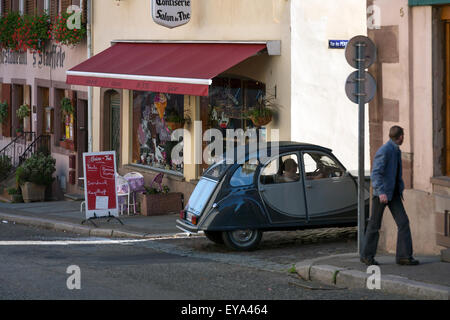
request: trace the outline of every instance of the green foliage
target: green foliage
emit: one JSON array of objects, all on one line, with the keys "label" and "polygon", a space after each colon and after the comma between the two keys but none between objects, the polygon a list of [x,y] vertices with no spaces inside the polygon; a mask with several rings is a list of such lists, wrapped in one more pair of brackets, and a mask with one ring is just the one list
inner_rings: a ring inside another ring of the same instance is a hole
[{"label": "green foliage", "polygon": [[70,99],[66,97],[65,97],[61,99],[61,112],[64,114],[73,114],[74,110],[74,108]]},{"label": "green foliage", "polygon": [[0,123],[2,123],[7,119],[8,115],[8,105],[6,101],[2,102],[0,102]]},{"label": "green foliage", "polygon": [[0,156],[0,181],[3,180],[7,177],[10,172],[12,168],[11,158],[5,155],[1,155],[3,156]]},{"label": "green foliage", "polygon": [[10,195],[15,195],[20,194],[20,193],[18,189],[13,187],[9,187],[11,188],[7,188],[7,193]]},{"label": "green foliage", "polygon": [[18,41],[14,39],[14,35],[19,28],[23,27],[24,23],[22,16],[17,12],[11,12],[0,18],[0,44],[2,48],[6,49],[10,49],[14,50],[19,51]]},{"label": "green foliage", "polygon": [[168,116],[165,117],[165,121],[167,122],[184,123],[185,121],[185,120],[182,116],[175,112],[171,112]]},{"label": "green foliage", "polygon": [[28,105],[26,104],[22,105],[21,105],[16,112],[17,118],[20,120],[22,120],[30,115],[30,109]]},{"label": "green foliage", "polygon": [[157,188],[152,188],[145,186],[146,194],[168,194],[170,192],[170,188],[168,186],[164,185],[163,184],[162,190],[160,190]]},{"label": "green foliage", "polygon": [[54,179],[52,175],[55,171],[55,164],[56,160],[50,155],[46,155],[42,153],[38,153],[33,155],[24,162],[16,171],[16,179],[20,186],[21,185],[26,182],[31,182],[40,185],[48,185],[52,183]]}]

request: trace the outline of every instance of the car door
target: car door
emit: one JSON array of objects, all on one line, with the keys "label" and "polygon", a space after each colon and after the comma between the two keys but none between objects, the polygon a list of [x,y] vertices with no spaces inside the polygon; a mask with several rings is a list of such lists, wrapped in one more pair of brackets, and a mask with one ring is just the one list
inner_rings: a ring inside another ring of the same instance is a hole
[{"label": "car door", "polygon": [[306,205],[305,203],[303,179],[300,169],[299,153],[295,152],[283,154],[271,159],[261,168],[258,183],[258,189],[265,206],[268,211],[270,220],[274,223],[282,223],[307,219]]},{"label": "car door", "polygon": [[352,177],[346,171],[331,155],[318,151],[304,151],[302,155],[303,168],[305,185],[306,201],[307,208],[310,221],[322,219],[329,219],[331,220],[345,218],[349,218],[349,213],[356,209],[357,203],[357,185]]}]

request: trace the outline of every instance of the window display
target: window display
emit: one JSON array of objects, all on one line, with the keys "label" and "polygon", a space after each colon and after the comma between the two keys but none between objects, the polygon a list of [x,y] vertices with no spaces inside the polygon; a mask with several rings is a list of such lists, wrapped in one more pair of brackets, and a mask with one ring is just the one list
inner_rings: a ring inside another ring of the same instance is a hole
[{"label": "window display", "polygon": [[183,126],[185,114],[184,111],[184,96],[171,94],[142,91],[134,91],[133,96],[133,163],[144,165],[156,168],[175,171],[183,174],[183,161],[179,159],[171,159],[171,154],[173,147],[179,142],[170,140],[173,130]]}]

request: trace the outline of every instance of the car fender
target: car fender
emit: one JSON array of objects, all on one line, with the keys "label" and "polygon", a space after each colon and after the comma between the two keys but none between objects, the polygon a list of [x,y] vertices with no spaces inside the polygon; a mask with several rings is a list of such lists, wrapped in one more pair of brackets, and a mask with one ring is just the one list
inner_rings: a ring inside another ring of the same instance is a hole
[{"label": "car fender", "polygon": [[268,226],[269,222],[264,209],[261,205],[261,201],[257,197],[256,189],[254,193],[245,195],[239,194],[230,195],[218,202],[216,204],[201,223],[201,229],[209,231],[222,231],[242,229],[262,229]]}]

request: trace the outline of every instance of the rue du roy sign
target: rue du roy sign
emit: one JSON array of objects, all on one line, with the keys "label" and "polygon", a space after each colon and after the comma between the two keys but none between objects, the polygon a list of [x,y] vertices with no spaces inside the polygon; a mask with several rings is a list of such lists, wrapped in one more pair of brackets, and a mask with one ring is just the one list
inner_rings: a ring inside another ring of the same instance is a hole
[{"label": "rue du roy sign", "polygon": [[152,0],[152,17],[154,21],[158,24],[166,27],[171,28],[177,27],[185,24],[189,22],[191,17],[191,0]]}]

